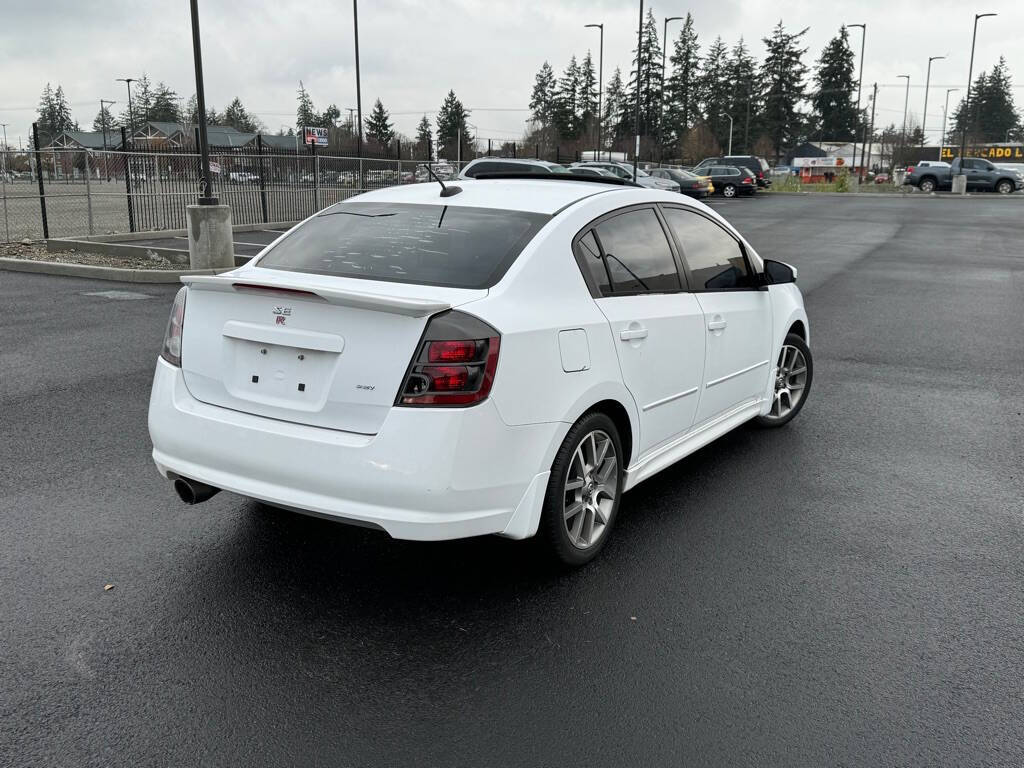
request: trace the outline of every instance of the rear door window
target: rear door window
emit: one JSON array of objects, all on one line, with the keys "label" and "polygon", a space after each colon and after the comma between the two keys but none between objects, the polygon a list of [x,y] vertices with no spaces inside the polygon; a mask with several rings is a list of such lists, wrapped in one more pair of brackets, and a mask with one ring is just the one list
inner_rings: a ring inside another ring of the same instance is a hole
[{"label": "rear door window", "polygon": [[681,287],[677,266],[664,230],[653,208],[643,208],[624,212],[602,221],[589,233],[578,241],[577,252],[594,285],[603,296],[679,291]]},{"label": "rear door window", "polygon": [[519,211],[438,205],[371,203],[350,202],[336,204],[295,229],[261,258],[256,265],[266,268],[373,280],[466,288],[487,288],[499,281],[525,246],[551,217],[546,214]]}]

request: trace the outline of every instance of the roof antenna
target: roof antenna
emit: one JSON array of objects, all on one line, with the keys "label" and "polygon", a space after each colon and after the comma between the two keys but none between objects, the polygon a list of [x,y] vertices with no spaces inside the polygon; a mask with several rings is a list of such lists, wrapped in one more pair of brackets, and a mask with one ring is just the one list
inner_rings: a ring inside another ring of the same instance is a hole
[{"label": "roof antenna", "polygon": [[440,184],[442,191],[440,194],[441,197],[450,197],[462,192],[462,188],[454,185],[450,187],[446,186],[443,182],[437,175],[428,163],[421,164],[434,179]]}]

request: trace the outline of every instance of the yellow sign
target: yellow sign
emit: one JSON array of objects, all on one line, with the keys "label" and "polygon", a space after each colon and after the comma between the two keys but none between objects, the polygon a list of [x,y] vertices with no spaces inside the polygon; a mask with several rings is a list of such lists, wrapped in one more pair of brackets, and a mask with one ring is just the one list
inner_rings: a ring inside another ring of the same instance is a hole
[{"label": "yellow sign", "polygon": [[[978,157],[993,160],[1024,162],[1024,146],[991,146],[990,147],[968,148],[965,154],[969,157]],[[944,160],[953,160],[959,153],[959,147],[942,147],[940,157]]]}]

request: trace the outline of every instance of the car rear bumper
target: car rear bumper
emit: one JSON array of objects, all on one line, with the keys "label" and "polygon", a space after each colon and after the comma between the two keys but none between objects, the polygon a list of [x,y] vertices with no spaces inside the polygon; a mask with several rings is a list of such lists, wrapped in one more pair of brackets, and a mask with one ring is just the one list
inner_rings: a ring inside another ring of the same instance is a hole
[{"label": "car rear bumper", "polygon": [[449,539],[496,533],[522,539],[535,533],[549,469],[545,464],[564,425],[558,422],[514,427],[505,426],[491,400],[469,408],[393,408],[378,434],[370,436],[286,422],[214,406],[195,400],[187,390],[180,370],[160,359],[157,364],[149,407],[149,430],[153,445],[153,458],[161,474],[187,477],[277,506],[382,528],[394,538],[422,540]]}]

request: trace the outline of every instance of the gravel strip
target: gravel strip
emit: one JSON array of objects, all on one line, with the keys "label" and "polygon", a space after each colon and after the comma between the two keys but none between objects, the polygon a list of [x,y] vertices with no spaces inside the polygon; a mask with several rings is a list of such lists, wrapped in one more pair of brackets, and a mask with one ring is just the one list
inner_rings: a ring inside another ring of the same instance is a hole
[{"label": "gravel strip", "polygon": [[58,252],[48,251],[44,244],[9,243],[0,245],[0,257],[4,257],[40,261],[81,264],[129,269],[155,269],[182,270],[182,265],[173,263],[164,257],[156,255],[119,256],[70,250]]}]

